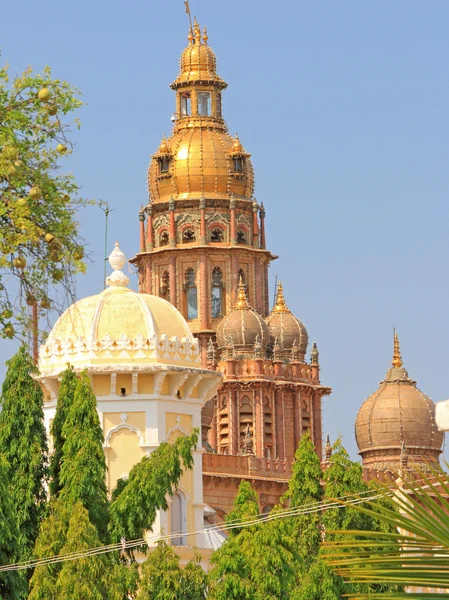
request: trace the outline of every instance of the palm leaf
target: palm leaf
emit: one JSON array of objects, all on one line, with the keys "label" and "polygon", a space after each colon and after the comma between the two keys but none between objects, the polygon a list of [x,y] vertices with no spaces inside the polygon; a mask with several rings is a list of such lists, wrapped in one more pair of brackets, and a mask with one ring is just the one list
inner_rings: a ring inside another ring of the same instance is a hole
[{"label": "palm leaf", "polygon": [[[390,506],[376,500],[352,507],[365,514],[376,518],[393,529],[393,532],[371,531],[328,531],[325,546],[325,559],[345,580],[354,584],[386,584],[425,589],[421,592],[377,592],[349,593],[347,598],[362,599],[388,598],[392,599],[415,598],[440,600],[444,595],[449,596],[449,486],[446,474],[440,471],[434,471],[430,474],[419,473],[419,481],[411,477],[384,488],[385,496],[394,498]],[[442,596],[441,589],[448,592]]]}]

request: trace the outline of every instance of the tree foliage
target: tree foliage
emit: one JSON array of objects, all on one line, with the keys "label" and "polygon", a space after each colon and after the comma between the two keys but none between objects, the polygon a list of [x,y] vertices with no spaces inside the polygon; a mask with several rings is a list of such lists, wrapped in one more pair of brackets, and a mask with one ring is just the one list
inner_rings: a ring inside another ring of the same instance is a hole
[{"label": "tree foliage", "polygon": [[103,434],[96,407],[96,398],[92,389],[87,373],[83,372],[77,381],[73,401],[61,430],[64,439],[60,472],[60,499],[69,510],[73,508],[77,502],[81,501],[84,507],[88,510],[91,522],[96,527],[101,539],[106,540],[108,517],[108,505],[105,479],[106,475],[106,464],[103,446]]},{"label": "tree foliage", "polygon": [[63,447],[65,439],[62,432],[64,424],[67,418],[74,400],[75,392],[78,379],[72,367],[69,366],[62,374],[57,403],[56,412],[51,427],[51,433],[53,444],[53,451],[50,462],[50,492],[52,496],[58,495],[61,489],[60,478],[60,472],[63,453]]},{"label": "tree foliage", "polygon": [[47,475],[47,447],[46,434],[43,421],[43,395],[38,383],[30,376],[38,372],[24,346],[21,346],[18,351],[7,363],[8,368],[2,387],[0,422],[0,447],[5,456],[7,465],[6,470],[9,492],[14,508],[14,515],[18,528],[18,539],[21,560],[28,558],[33,548],[38,534],[39,524],[45,510],[46,503],[45,482]]},{"label": "tree foliage", "polygon": [[207,582],[207,576],[197,560],[191,561],[182,569],[179,564],[181,560],[172,547],[164,541],[160,541],[150,553],[142,567],[142,573],[137,600],[176,600],[180,599],[187,600],[202,600],[206,598]]},{"label": "tree foliage", "polygon": [[165,442],[161,444],[153,451],[149,457],[145,457],[132,468],[127,481],[119,480],[118,485],[120,492],[115,494],[110,506],[110,531],[113,540],[117,542],[124,538],[130,540],[143,538],[144,532],[151,529],[158,509],[167,510],[167,495],[171,495],[179,482],[184,469],[190,469],[193,465],[193,459],[192,452],[196,447],[198,440],[198,431],[194,430],[189,436],[180,436],[172,443]]},{"label": "tree foliage", "polygon": [[59,308],[58,291],[70,292],[72,275],[84,269],[83,257],[84,253],[76,212],[87,203],[77,195],[79,190],[73,175],[60,173],[61,159],[72,152],[73,144],[69,141],[70,127],[68,117],[82,105],[76,89],[70,83],[53,78],[49,68],[45,68],[42,75],[36,74],[29,68],[19,76],[10,80],[8,67],[0,68],[0,227],[2,234],[0,238],[0,334],[6,337],[25,337],[27,330],[27,303],[36,303],[42,313],[50,307]]}]

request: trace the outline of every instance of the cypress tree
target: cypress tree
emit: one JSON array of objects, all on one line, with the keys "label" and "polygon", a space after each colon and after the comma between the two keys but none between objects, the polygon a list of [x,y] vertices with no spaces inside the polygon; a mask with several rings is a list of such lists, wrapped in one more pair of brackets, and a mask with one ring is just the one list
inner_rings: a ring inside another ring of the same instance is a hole
[{"label": "cypress tree", "polygon": [[[9,493],[6,474],[8,469],[4,456],[0,454],[0,565],[5,565],[14,563],[19,560],[18,530],[14,514],[14,510]],[[0,572],[0,598],[11,600],[18,600],[23,597],[26,587],[26,581],[24,576],[17,571],[8,571],[4,572]]]},{"label": "cypress tree", "polygon": [[57,406],[55,416],[51,428],[51,433],[53,444],[53,451],[50,461],[50,495],[55,496],[61,491],[60,476],[60,472],[63,450],[63,446],[65,439],[62,433],[63,425],[66,420],[73,402],[77,383],[77,377],[73,369],[70,365],[63,373],[58,394]]},{"label": "cypress tree", "polygon": [[6,478],[18,528],[18,540],[21,560],[28,559],[38,534],[39,524],[44,513],[46,504],[45,481],[48,475],[47,460],[47,444],[43,412],[43,394],[38,384],[31,375],[39,374],[24,346],[21,346],[17,353],[6,363],[8,368],[2,387],[0,421],[0,448],[4,453],[7,465],[6,470]]},{"label": "cypress tree", "polygon": [[96,398],[93,392],[87,372],[83,372],[77,382],[73,402],[68,412],[67,417],[62,426],[62,435],[64,439],[59,481],[61,487],[60,498],[63,504],[70,510],[80,501],[89,512],[90,521],[96,527],[101,539],[106,541],[108,519],[107,504],[107,495],[105,479],[106,471],[106,464],[103,446],[103,434],[96,407]]}]

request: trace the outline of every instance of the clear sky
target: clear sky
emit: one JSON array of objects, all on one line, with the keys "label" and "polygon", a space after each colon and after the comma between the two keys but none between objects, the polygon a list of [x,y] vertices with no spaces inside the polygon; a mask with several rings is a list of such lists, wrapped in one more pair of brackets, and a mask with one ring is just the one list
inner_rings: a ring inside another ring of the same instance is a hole
[{"label": "clear sky", "polygon": [[[190,0],[191,10],[208,29],[210,44],[217,54],[219,74],[229,83],[222,106],[231,134],[237,131],[255,166],[257,200],[265,202],[268,248],[280,257],[271,267],[272,282],[276,274],[283,281],[287,304],[307,325],[311,339],[318,342],[322,367],[322,381],[333,388],[333,394],[323,402],[324,430],[333,440],[340,431],[352,456],[357,457],[353,425],[359,406],[383,378],[391,360],[393,325],[399,332],[404,364],[421,389],[436,401],[449,398],[448,245],[449,140],[448,83],[449,45],[449,0],[377,0],[373,2],[322,0],[318,2],[250,0],[233,3],[208,0]],[[110,219],[110,249],[117,238],[128,257],[139,249],[138,208],[147,202],[146,172],[151,154],[156,151],[163,132],[170,134],[174,95],[167,85],[177,76],[179,56],[187,42],[187,18],[182,0],[113,2],[102,0],[67,3],[54,0],[3,2],[0,26],[1,61],[9,63],[12,75],[31,65],[38,71],[49,63],[57,77],[68,79],[82,90],[86,106],[81,110],[82,130],[76,134],[77,148],[67,167],[74,171],[86,197],[106,200],[114,209]],[[76,286],[78,298],[102,291],[104,215],[98,207],[79,215],[94,260]],[[0,380],[4,374],[3,362],[14,352],[14,343],[0,340]]]}]

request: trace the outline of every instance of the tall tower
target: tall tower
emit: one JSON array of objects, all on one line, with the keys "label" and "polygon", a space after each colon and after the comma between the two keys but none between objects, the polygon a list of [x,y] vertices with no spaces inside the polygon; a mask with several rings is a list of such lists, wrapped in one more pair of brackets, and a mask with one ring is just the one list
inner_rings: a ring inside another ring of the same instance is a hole
[{"label": "tall tower", "polygon": [[221,516],[229,510],[242,478],[249,479],[258,492],[261,510],[269,510],[286,489],[296,448],[302,436],[309,434],[321,459],[322,452],[321,401],[331,390],[320,383],[318,349],[313,345],[309,363],[306,359],[308,336],[305,326],[288,308],[279,284],[274,308],[269,313],[268,266],[276,257],[266,249],[264,207],[254,199],[254,175],[250,157],[237,135],[233,138],[228,134],[222,111],[222,92],[228,85],[218,76],[215,56],[208,44],[206,28],[202,34],[196,19],[180,61],[180,73],[171,86],[176,95],[173,132],[169,138],[163,138],[157,152],[152,156],[148,173],[149,203],[140,210],[140,251],[131,262],[139,268],[139,291],[169,300],[182,313],[199,342],[202,366],[222,374],[222,384],[215,397],[206,404],[202,412],[204,500]]},{"label": "tall tower", "polygon": [[175,93],[174,125],[171,137],[163,138],[157,152],[152,156],[148,172],[149,202],[140,212],[140,253],[131,261],[139,268],[139,290],[165,298],[178,308],[188,322],[193,333],[199,338],[204,367],[206,363],[207,343],[216,330],[220,321],[236,304],[239,276],[243,279],[251,305],[263,316],[268,315],[268,265],[275,257],[265,247],[264,209],[253,196],[254,178],[250,155],[245,151],[239,138],[229,136],[222,112],[222,92],[228,85],[217,73],[216,57],[209,45],[205,27],[202,35],[197,21],[190,31],[187,47],[181,55],[180,73],[171,86]]}]

